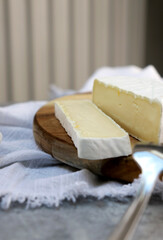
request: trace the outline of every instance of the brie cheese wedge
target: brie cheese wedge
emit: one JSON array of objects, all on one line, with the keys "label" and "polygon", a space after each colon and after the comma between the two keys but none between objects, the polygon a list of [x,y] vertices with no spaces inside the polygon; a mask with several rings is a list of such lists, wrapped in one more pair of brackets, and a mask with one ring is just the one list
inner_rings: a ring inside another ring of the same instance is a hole
[{"label": "brie cheese wedge", "polygon": [[119,77],[115,76],[117,77],[112,77],[97,79],[94,81],[93,94],[93,101],[101,110],[112,118],[123,128],[131,135],[142,141],[148,142],[159,143],[163,143],[163,82],[160,80],[148,79],[144,79],[129,77]]},{"label": "brie cheese wedge", "polygon": [[108,116],[102,112],[98,107],[89,100],[78,100],[56,100],[55,105],[55,115],[65,129],[68,134],[72,139],[77,149],[78,157],[85,159],[101,159],[110,158],[129,155],[132,151],[129,137],[128,133],[123,130],[119,125]]}]

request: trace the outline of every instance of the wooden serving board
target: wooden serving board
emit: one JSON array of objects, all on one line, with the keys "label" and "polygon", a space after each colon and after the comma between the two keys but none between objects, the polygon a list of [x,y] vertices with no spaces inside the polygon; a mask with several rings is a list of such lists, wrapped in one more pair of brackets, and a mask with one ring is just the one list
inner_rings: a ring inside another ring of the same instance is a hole
[{"label": "wooden serving board", "polygon": [[[123,157],[111,158],[99,160],[92,160],[82,159],[78,158],[77,154],[77,150],[72,141],[60,123],[55,117],[54,106],[54,101],[52,101],[40,108],[36,114],[34,120],[33,129],[35,141],[42,150],[50,154],[55,158],[67,164],[80,169],[84,168],[88,169],[94,173],[112,179],[120,181],[128,182],[132,182],[136,178],[138,177],[141,172],[140,168],[137,164],[133,159],[131,155],[127,157]],[[85,94],[78,94],[69,96],[65,96],[59,99],[91,99],[91,93],[87,93]],[[134,138],[130,137],[132,148],[139,141]]]}]

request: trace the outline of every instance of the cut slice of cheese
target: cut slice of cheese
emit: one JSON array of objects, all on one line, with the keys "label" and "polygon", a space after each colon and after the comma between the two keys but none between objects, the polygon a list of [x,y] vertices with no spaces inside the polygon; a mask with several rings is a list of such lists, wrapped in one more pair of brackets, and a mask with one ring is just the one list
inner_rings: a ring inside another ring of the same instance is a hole
[{"label": "cut slice of cheese", "polygon": [[114,77],[97,79],[94,81],[93,94],[93,101],[101,110],[112,118],[123,128],[130,134],[140,140],[148,142],[159,143],[163,143],[163,120],[162,115],[163,107],[163,82],[160,80],[147,79],[143,79],[128,77],[119,77]]},{"label": "cut slice of cheese", "polygon": [[55,115],[59,120],[62,125],[65,129],[68,134],[72,139],[77,149],[78,155],[79,158],[90,159],[102,159],[129,155],[132,152],[130,142],[129,135],[116,123],[109,117],[105,114],[94,104],[89,100],[61,100],[55,102]]}]

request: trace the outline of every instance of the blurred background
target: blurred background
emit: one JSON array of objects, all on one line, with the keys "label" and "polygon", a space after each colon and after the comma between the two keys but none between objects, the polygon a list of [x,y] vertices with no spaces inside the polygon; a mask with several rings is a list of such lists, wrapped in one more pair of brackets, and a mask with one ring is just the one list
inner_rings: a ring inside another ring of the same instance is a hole
[{"label": "blurred background", "polygon": [[149,64],[153,64],[161,75],[163,74],[162,48],[163,38],[163,0],[55,0],[0,0],[0,103],[48,99],[48,90],[50,85],[54,84],[64,89],[80,89],[91,74],[98,68],[105,66],[117,66],[136,65],[140,67],[144,67]]}]

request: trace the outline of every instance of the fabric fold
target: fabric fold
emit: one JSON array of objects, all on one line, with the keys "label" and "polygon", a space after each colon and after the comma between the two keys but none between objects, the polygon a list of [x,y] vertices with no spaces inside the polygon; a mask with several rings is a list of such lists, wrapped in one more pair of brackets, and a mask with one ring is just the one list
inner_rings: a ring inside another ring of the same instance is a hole
[{"label": "fabric fold", "polygon": [[[34,116],[38,109],[46,103],[46,101],[34,101],[11,105],[6,107],[0,107],[0,131],[3,136],[0,146],[0,199],[1,197],[0,206],[5,209],[9,208],[13,202],[25,203],[27,207],[38,207],[44,205],[50,207],[55,206],[59,206],[63,200],[70,200],[75,202],[77,198],[81,196],[84,197],[91,196],[100,199],[106,197],[114,198],[118,200],[125,201],[127,197],[133,197],[138,189],[140,179],[135,180],[132,184],[124,184],[108,180],[103,180],[86,169],[80,170],[74,168],[62,163],[43,151],[41,151],[34,141],[32,128]],[[90,91],[92,88],[94,78],[104,76],[117,75],[136,76],[162,79],[161,78],[153,66],[149,66],[143,69],[133,66],[127,66],[125,67],[112,68],[106,67],[97,70],[88,80],[80,91],[81,92]],[[56,89],[52,93],[51,97],[55,98],[61,95],[74,93],[74,91],[59,91],[53,86]],[[161,196],[163,193],[163,182],[158,181],[154,193]]]}]

